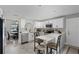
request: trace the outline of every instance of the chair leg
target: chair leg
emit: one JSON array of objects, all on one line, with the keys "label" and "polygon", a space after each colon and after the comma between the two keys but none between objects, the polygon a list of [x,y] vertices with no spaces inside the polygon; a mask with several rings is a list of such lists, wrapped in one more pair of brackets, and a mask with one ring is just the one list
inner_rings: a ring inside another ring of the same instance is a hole
[{"label": "chair leg", "polygon": [[48,55],[48,45],[46,48],[46,52]]},{"label": "chair leg", "polygon": [[50,54],[52,54],[52,48],[50,48]]},{"label": "chair leg", "polygon": [[78,55],[79,53],[79,48],[78,50]]},{"label": "chair leg", "polygon": [[36,47],[34,47],[34,52],[36,49]]},{"label": "chair leg", "polygon": [[39,49],[37,53],[40,54],[40,50]]}]

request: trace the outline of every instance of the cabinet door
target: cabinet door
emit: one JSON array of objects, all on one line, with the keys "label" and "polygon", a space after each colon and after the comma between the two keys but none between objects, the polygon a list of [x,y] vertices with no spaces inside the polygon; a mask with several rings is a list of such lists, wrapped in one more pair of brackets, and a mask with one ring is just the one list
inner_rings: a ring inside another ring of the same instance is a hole
[{"label": "cabinet door", "polygon": [[74,18],[70,19],[67,19],[66,24],[66,31],[67,41],[66,39],[67,44],[77,47],[79,47],[79,18]]},{"label": "cabinet door", "polygon": [[53,27],[56,28],[63,28],[64,24],[63,25],[64,21],[64,18],[59,18],[54,20],[53,21]]},{"label": "cabinet door", "polygon": [[58,19],[53,19],[49,20],[48,24],[49,23],[51,23],[53,26],[53,28],[63,28],[64,26],[63,22],[64,24],[64,18],[56,18]]},{"label": "cabinet door", "polygon": [[21,39],[21,43],[29,42],[28,41],[28,33],[22,33]]},{"label": "cabinet door", "polygon": [[29,33],[29,41],[35,40],[34,39],[34,34],[33,33]]}]

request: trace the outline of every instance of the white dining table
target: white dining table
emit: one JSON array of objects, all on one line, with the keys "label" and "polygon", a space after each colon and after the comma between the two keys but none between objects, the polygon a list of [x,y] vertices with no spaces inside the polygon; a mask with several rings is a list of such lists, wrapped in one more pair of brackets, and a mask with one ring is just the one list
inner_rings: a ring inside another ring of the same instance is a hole
[{"label": "white dining table", "polygon": [[62,35],[58,33],[52,33],[50,34],[39,36],[35,37],[38,39],[38,38],[43,40],[47,42],[46,43],[49,41],[51,41],[55,43],[57,42],[58,36]]},{"label": "white dining table", "polygon": [[[63,34],[56,33],[52,33],[50,34],[39,36],[38,36],[35,38],[40,39],[45,40],[43,41],[47,44],[49,41],[53,41],[51,42],[57,43],[58,36],[62,35]],[[45,52],[46,54],[46,50],[45,48]]]}]

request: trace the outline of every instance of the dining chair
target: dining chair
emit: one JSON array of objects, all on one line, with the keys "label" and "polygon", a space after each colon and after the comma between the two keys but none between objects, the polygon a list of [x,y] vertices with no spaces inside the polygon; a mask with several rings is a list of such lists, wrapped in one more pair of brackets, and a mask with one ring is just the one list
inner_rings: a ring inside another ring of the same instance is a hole
[{"label": "dining chair", "polygon": [[7,38],[9,41],[10,39],[10,34],[11,33],[7,32],[8,37]]},{"label": "dining chair", "polygon": [[35,37],[39,36],[37,31],[36,33],[35,31],[34,36],[34,52],[37,48],[37,45],[39,45],[44,41],[42,39],[38,39]]},{"label": "dining chair", "polygon": [[41,54],[45,53],[45,48],[46,50],[45,44],[40,44],[39,46],[38,44],[36,48],[37,54]]},{"label": "dining chair", "polygon": [[[60,52],[57,50],[61,47],[60,46],[61,34],[60,37],[59,35],[56,43],[52,42],[50,42],[47,44],[47,53],[53,54],[52,53],[54,52],[51,50],[54,50],[56,54]],[[48,52],[49,50],[48,49],[50,49],[50,52]]]}]

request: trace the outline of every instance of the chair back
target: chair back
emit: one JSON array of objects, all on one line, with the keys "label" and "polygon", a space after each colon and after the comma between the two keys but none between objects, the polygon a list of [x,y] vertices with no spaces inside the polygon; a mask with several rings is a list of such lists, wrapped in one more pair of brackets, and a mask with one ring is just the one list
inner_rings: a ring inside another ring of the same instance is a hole
[{"label": "chair back", "polygon": [[56,47],[56,48],[60,47],[60,44],[61,36],[62,35],[58,36]]},{"label": "chair back", "polygon": [[34,37],[39,36],[39,32],[34,32]]},{"label": "chair back", "polygon": [[42,43],[44,41],[41,39],[37,39],[36,36],[39,36],[38,32],[35,32],[34,35],[34,41],[38,43]]}]

